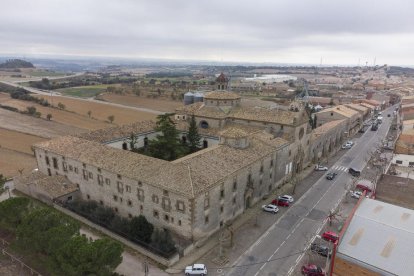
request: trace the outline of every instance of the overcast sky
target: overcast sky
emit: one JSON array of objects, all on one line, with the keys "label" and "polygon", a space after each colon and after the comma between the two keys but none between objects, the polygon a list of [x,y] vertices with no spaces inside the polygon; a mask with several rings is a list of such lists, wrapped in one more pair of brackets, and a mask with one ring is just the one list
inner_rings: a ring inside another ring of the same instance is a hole
[{"label": "overcast sky", "polygon": [[366,61],[371,66],[376,59],[376,64],[407,65],[414,65],[414,0],[395,0],[391,1],[375,0],[252,0],[248,1],[212,0],[70,0],[0,0],[0,54],[37,55],[99,56],[137,58],[160,58],[198,60],[285,63],[301,63],[320,64],[336,64],[363,65]]}]

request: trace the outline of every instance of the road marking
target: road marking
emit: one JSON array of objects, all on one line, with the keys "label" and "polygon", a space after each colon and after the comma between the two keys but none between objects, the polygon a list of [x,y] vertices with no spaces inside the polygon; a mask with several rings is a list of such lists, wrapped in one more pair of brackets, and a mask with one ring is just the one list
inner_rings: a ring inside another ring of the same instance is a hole
[{"label": "road marking", "polygon": [[292,275],[290,274],[294,272],[293,271],[295,267],[296,266],[292,266],[288,272],[288,275]]}]

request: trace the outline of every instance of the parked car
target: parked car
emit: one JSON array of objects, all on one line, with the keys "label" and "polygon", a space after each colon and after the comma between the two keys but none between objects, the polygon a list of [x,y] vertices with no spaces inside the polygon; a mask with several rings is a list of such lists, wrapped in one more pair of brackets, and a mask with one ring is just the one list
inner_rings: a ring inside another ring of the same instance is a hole
[{"label": "parked car", "polygon": [[311,246],[311,251],[316,253],[322,256],[327,257],[328,257],[329,253],[329,247],[316,243],[312,243]]},{"label": "parked car", "polygon": [[278,206],[287,207],[290,205],[289,201],[280,199],[277,198],[277,199],[272,200],[271,204],[274,205]]},{"label": "parked car", "polygon": [[313,170],[318,171],[327,171],[328,169],[328,167],[319,165],[318,163],[316,166],[315,164],[315,169]]},{"label": "parked car", "polygon": [[359,177],[361,173],[361,171],[353,168],[352,167],[348,169],[348,171],[352,176]]},{"label": "parked car", "polygon": [[320,267],[315,265],[316,264],[308,264],[303,266],[302,265],[301,271],[303,275],[310,276],[324,276],[326,275],[324,270]]},{"label": "parked car", "polygon": [[360,191],[350,191],[352,199],[353,198],[359,199],[362,195],[362,192]]},{"label": "parked car", "polygon": [[343,149],[349,149],[353,146],[348,144],[344,144],[340,147]]},{"label": "parked car", "polygon": [[207,275],[207,267],[203,264],[194,264],[191,266],[187,266],[185,269],[185,275],[189,276],[190,275],[199,275],[203,276]]},{"label": "parked car", "polygon": [[264,211],[269,212],[276,214],[279,210],[277,206],[273,204],[269,204],[267,205],[263,205],[262,208]]},{"label": "parked car", "polygon": [[337,241],[339,238],[338,234],[334,232],[330,231],[325,231],[327,232],[324,232],[321,236],[323,239],[328,241],[333,242]]},{"label": "parked car", "polygon": [[286,200],[290,203],[293,203],[294,202],[294,198],[292,196],[288,195],[284,195],[277,197],[281,200]]},{"label": "parked car", "polygon": [[353,146],[354,144],[354,142],[350,140],[345,143],[345,144]]},{"label": "parked car", "polygon": [[331,180],[332,180],[336,177],[337,173],[333,172],[329,172],[326,176],[326,179]]}]

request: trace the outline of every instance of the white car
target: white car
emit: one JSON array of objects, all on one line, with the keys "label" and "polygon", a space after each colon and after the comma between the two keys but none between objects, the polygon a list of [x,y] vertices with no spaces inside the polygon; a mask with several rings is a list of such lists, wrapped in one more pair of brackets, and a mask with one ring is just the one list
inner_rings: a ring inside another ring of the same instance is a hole
[{"label": "white car", "polygon": [[328,167],[322,166],[318,164],[316,166],[315,164],[315,169],[313,170],[318,171],[327,171],[328,169]]},{"label": "white car", "polygon": [[190,275],[200,275],[204,276],[207,275],[207,269],[205,265],[203,264],[194,264],[191,266],[187,266],[185,269],[185,275],[189,276]]},{"label": "white car", "polygon": [[294,198],[292,196],[288,195],[284,195],[277,197],[281,200],[284,200],[289,202],[290,203],[294,202]]},{"label": "white car", "polygon": [[272,204],[267,204],[269,205],[264,205],[263,204],[262,209],[267,212],[271,212],[275,214],[279,211],[278,207],[277,206]]},{"label": "white car", "polygon": [[351,197],[358,199],[360,198],[361,195],[362,197],[362,192],[358,191],[350,191],[351,195]]},{"label": "white car", "polygon": [[341,148],[344,149],[349,149],[353,146],[349,144],[344,144],[344,146],[343,144]]}]

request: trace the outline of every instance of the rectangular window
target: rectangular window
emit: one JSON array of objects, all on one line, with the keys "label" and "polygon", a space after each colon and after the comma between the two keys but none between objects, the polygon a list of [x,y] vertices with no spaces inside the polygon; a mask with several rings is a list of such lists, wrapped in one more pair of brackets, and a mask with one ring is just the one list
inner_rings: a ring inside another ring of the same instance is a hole
[{"label": "rectangular window", "polygon": [[67,163],[66,162],[62,162],[62,167],[64,172],[67,172],[68,171],[67,167]]},{"label": "rectangular window", "polygon": [[220,213],[223,213],[224,211],[224,207],[222,205],[220,208]]},{"label": "rectangular window", "polygon": [[74,171],[77,175],[78,173],[78,168],[76,167],[74,167]]},{"label": "rectangular window", "polygon": [[176,205],[177,211],[184,212],[185,210],[185,205],[183,201],[178,200]]},{"label": "rectangular window", "polygon": [[169,222],[169,216],[168,215],[164,215],[164,220],[168,222]]},{"label": "rectangular window", "polygon": [[233,185],[233,191],[236,191],[237,189],[237,182],[238,181],[234,180]]},{"label": "rectangular window", "polygon": [[153,211],[153,215],[155,218],[159,218],[159,212],[156,210]]},{"label": "rectangular window", "polygon": [[84,180],[88,180],[88,172],[85,170],[83,170],[83,176]]},{"label": "rectangular window", "polygon": [[163,190],[163,194],[164,196],[168,196],[169,194],[167,190]]},{"label": "rectangular window", "polygon": [[159,199],[157,195],[153,195],[152,197],[152,201],[157,204],[159,203]]},{"label": "rectangular window", "polygon": [[103,176],[102,175],[98,175],[97,180],[98,178],[98,185],[102,186],[103,184]]},{"label": "rectangular window", "polygon": [[209,222],[209,217],[207,214],[205,217],[205,224],[208,224]]},{"label": "rectangular window", "polygon": [[233,201],[233,205],[237,204],[236,203],[236,197],[234,197],[232,203]]},{"label": "rectangular window", "polygon": [[73,166],[71,165],[69,165],[69,171],[73,171]]},{"label": "rectangular window", "polygon": [[123,189],[124,191],[123,187],[123,183],[119,181],[117,183],[117,188],[119,193],[123,193]]},{"label": "rectangular window", "polygon": [[169,198],[165,197],[163,197],[162,200],[162,207],[164,210],[165,211],[169,212],[171,209],[171,202]]},{"label": "rectangular window", "polygon": [[114,201],[118,201],[118,196],[117,195],[113,195],[113,199]]},{"label": "rectangular window", "polygon": [[223,199],[225,195],[224,192],[223,188],[221,191],[220,189],[220,199]]},{"label": "rectangular window", "polygon": [[59,169],[58,166],[58,162],[57,158],[53,158],[53,166],[55,169]]},{"label": "rectangular window", "polygon": [[93,179],[93,173],[92,172],[88,172],[89,178],[92,179]]},{"label": "rectangular window", "polygon": [[402,164],[404,162],[400,160],[396,160],[396,164]]},{"label": "rectangular window", "polygon": [[209,208],[209,197],[206,197],[204,200],[204,208],[205,210]]},{"label": "rectangular window", "polygon": [[263,173],[263,165],[261,165],[260,169],[260,173]]},{"label": "rectangular window", "polygon": [[50,165],[50,161],[48,156],[45,156],[46,165],[49,166]]},{"label": "rectangular window", "polygon": [[131,186],[127,185],[124,187],[126,188],[126,192],[131,193]]},{"label": "rectangular window", "polygon": [[111,179],[107,178],[106,177],[105,182],[107,185],[110,185],[110,180]]},{"label": "rectangular window", "polygon": [[137,196],[138,200],[143,202],[144,200],[144,192],[143,190],[138,188],[137,191]]},{"label": "rectangular window", "polygon": [[127,205],[130,207],[132,207],[132,201],[131,200],[127,200]]}]

